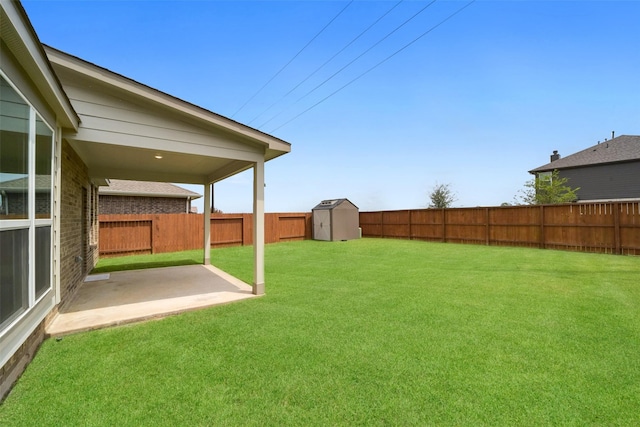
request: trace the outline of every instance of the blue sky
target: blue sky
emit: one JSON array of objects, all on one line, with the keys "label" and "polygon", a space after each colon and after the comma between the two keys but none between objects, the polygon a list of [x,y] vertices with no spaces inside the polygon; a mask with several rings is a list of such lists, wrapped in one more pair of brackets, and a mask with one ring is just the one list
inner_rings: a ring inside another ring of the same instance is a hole
[{"label": "blue sky", "polygon": [[[427,206],[429,190],[437,183],[448,183],[456,194],[455,206],[490,206],[510,202],[530,177],[527,171],[548,162],[553,149],[566,156],[615,135],[640,135],[640,1],[477,1],[368,73],[361,75],[468,3],[463,1],[438,0],[311,94],[305,95],[430,3],[424,0],[403,1],[359,39],[283,99],[286,94],[395,5],[398,1],[125,1],[58,1],[22,0],[41,42],[291,142],[293,152],[266,164],[266,210],[270,212],[308,211],[322,199],[347,197],[362,210],[421,208]],[[226,213],[251,211],[251,172],[238,175],[215,185],[215,205]],[[342,10],[341,14],[261,91],[257,92]],[[338,90],[339,91],[294,120],[286,122]],[[201,193],[202,187],[187,187]]]}]

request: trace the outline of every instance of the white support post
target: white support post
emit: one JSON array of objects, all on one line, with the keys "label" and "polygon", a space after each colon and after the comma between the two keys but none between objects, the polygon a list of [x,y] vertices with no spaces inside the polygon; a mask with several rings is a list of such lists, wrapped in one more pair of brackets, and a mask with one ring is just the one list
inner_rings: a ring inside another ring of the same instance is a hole
[{"label": "white support post", "polygon": [[211,265],[210,258],[211,236],[210,230],[211,222],[211,183],[204,184],[204,210],[203,214],[204,226],[204,237],[203,260],[203,265]]},{"label": "white support post", "polygon": [[61,271],[60,267],[61,261],[61,243],[60,239],[61,225],[61,207],[62,197],[61,193],[62,157],[62,128],[57,125],[55,139],[54,174],[54,194],[53,233],[53,270],[55,294],[55,304],[61,303],[61,282],[60,277]]},{"label": "white support post", "polygon": [[264,244],[265,240],[264,205],[264,161],[260,160],[254,164],[254,189],[253,194],[253,237],[254,259],[254,267],[253,294],[257,295],[261,295],[265,293],[264,265]]}]

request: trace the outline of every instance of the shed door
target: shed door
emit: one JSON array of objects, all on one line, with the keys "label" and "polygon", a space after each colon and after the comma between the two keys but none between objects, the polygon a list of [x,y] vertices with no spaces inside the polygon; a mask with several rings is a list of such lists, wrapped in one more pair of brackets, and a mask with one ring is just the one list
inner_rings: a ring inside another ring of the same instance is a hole
[{"label": "shed door", "polygon": [[316,210],[313,215],[314,229],[314,240],[323,240],[327,241],[331,240],[330,219],[330,210]]}]

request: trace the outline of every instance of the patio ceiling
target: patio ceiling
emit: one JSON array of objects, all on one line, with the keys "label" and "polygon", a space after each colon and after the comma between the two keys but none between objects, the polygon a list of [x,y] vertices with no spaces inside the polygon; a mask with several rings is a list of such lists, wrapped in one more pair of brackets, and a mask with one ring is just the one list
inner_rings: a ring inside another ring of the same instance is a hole
[{"label": "patio ceiling", "polygon": [[62,134],[88,167],[91,178],[97,181],[109,178],[196,184],[206,184],[221,180],[250,168],[258,162],[267,161],[290,151],[289,143],[159,91],[63,52],[45,46],[47,55],[80,120],[78,129],[66,129]]}]

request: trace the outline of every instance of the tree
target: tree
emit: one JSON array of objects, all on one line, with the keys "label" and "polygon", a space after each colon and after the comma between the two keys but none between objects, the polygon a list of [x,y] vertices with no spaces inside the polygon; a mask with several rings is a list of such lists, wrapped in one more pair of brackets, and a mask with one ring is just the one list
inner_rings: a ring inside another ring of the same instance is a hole
[{"label": "tree", "polygon": [[560,177],[558,170],[552,172],[544,175],[540,174],[528,181],[524,184],[525,188],[519,191],[519,194],[515,196],[515,203],[522,205],[556,204],[573,202],[577,200],[577,192],[580,188],[572,188],[567,185],[569,178],[564,177]]},{"label": "tree", "polygon": [[430,208],[449,208],[456,200],[455,195],[451,189],[449,184],[440,184],[436,183],[429,194],[430,202],[428,206]]}]

